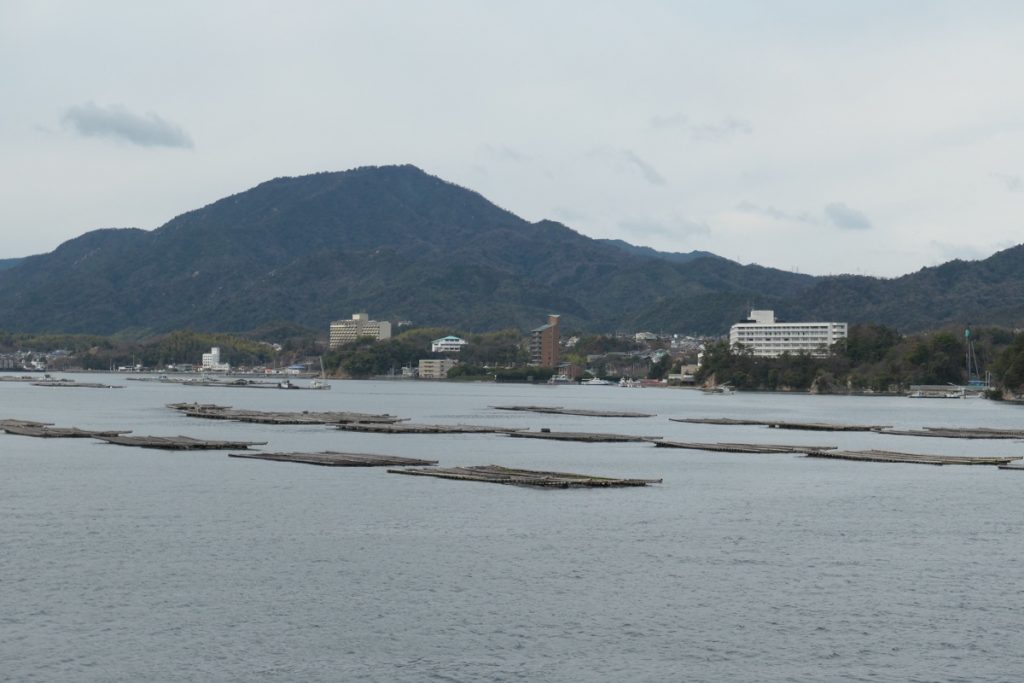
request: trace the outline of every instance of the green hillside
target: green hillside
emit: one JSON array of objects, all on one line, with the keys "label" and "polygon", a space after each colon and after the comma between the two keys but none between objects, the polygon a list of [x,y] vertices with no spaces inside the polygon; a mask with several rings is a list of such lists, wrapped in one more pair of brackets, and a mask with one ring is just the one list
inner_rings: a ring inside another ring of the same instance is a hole
[{"label": "green hillside", "polygon": [[412,166],[388,166],[273,180],[177,217],[156,230],[112,229],[92,231],[65,243],[51,253],[24,258],[0,271],[0,330],[141,335],[185,328],[220,332],[247,331],[276,320],[324,330],[330,321],[364,309],[376,318],[481,331],[533,327],[549,313],[560,313],[567,327],[591,331],[650,329],[720,335],[751,306],[776,309],[781,317],[879,322],[910,331],[954,321],[1018,326],[1024,318],[1021,246],[979,262],[955,262],[893,280],[849,276],[820,278],[734,262],[703,252],[667,254],[613,240],[593,240],[553,221],[527,222],[473,192],[429,175]]}]

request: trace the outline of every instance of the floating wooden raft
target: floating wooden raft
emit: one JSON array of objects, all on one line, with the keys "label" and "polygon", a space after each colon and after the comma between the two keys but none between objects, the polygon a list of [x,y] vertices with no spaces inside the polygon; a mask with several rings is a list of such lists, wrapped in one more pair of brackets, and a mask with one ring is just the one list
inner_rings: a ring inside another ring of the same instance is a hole
[{"label": "floating wooden raft", "polygon": [[725,443],[692,443],[660,440],[653,443],[658,447],[689,449],[716,452],[741,453],[806,453],[824,450],[834,450],[836,446],[816,446],[794,445],[761,444]]},{"label": "floating wooden raft", "polygon": [[552,414],[571,415],[575,416],[636,418],[647,417],[654,417],[654,414],[643,413],[639,412],[572,409],[554,406],[492,406],[492,408],[500,410],[529,412],[547,414]]},{"label": "floating wooden raft", "polygon": [[454,434],[477,433],[514,433],[524,428],[471,425],[460,424],[456,425],[423,424],[403,423],[363,423],[358,422],[338,424],[336,429],[347,431],[395,434]]},{"label": "floating wooden raft", "polygon": [[90,438],[110,436],[117,436],[130,433],[132,430],[111,430],[103,431],[85,430],[74,427],[68,428],[60,428],[43,425],[20,424],[0,423],[0,429],[11,434],[26,436],[48,438]]},{"label": "floating wooden raft", "polygon": [[727,425],[743,425],[766,426],[770,428],[797,430],[822,431],[871,431],[876,432],[892,428],[887,425],[864,425],[810,422],[792,422],[776,420],[755,420],[724,418],[669,418],[671,421],[693,423]]},{"label": "floating wooden raft", "polygon": [[669,418],[670,421],[679,422],[704,424],[727,425],[754,425],[763,426],[769,423],[762,421],[745,419],[723,418]]},{"label": "floating wooden raft", "polygon": [[660,440],[661,436],[645,436],[602,433],[567,432],[556,432],[546,431],[534,432],[521,431],[507,433],[512,437],[542,439],[564,441],[597,442],[643,442]]},{"label": "floating wooden raft", "polygon": [[200,404],[176,403],[167,405],[191,417],[269,424],[336,424],[357,422],[364,423],[380,423],[389,424],[399,422],[407,419],[385,414],[381,415],[339,411],[320,412],[298,411],[285,412],[233,409],[229,406],[221,406],[213,404]]},{"label": "floating wooden raft", "polygon": [[387,470],[391,473],[425,476],[459,480],[526,486],[558,488],[643,486],[656,483],[662,483],[662,479],[620,479],[568,473],[538,471],[507,468],[495,465],[449,468],[411,469],[401,469]]},{"label": "floating wooden raft", "polygon": [[317,453],[233,453],[229,457],[269,460],[301,463],[328,466],[351,467],[397,466],[424,466],[435,465],[438,461],[372,454],[350,453],[324,451]]},{"label": "floating wooden raft", "polygon": [[918,454],[872,450],[865,451],[817,451],[808,453],[806,457],[828,458],[863,461],[905,463],[937,465],[1004,465],[1022,458],[1018,456],[972,457],[926,454]]},{"label": "floating wooden raft", "polygon": [[167,437],[151,436],[96,436],[101,440],[118,445],[175,450],[199,450],[236,449],[243,450],[253,446],[264,445],[268,442],[203,440],[184,436]]},{"label": "floating wooden raft", "polygon": [[40,427],[53,426],[53,423],[14,419],[5,419],[0,421],[0,429],[6,428],[8,426],[34,427]]},{"label": "floating wooden raft", "polygon": [[920,430],[898,430],[888,429],[884,431],[885,434],[927,437],[956,438],[967,439],[1024,439],[1024,430],[1020,430],[985,428],[944,428],[926,427]]},{"label": "floating wooden raft", "polygon": [[74,380],[43,380],[41,381],[31,382],[32,386],[49,387],[91,388],[102,388],[106,389],[121,388],[125,388],[121,385],[111,385],[99,383],[83,382],[78,382]]}]

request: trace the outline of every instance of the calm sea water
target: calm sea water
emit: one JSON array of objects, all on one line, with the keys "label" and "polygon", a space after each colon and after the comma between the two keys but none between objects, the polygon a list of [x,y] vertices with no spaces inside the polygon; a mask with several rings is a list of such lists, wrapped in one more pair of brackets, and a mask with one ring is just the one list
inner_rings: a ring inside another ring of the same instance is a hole
[{"label": "calm sea water", "polygon": [[[48,440],[0,434],[0,679],[14,681],[1018,681],[1024,677],[1023,474],[989,467],[945,467],[824,461],[789,455],[716,454],[629,444],[550,443],[491,435],[381,435],[348,433],[317,426],[263,426],[188,419],[164,407],[171,401],[213,402],[260,409],[385,411],[422,421],[491,424],[658,435],[679,440],[799,443],[944,453],[1024,455],[1024,444],[680,424],[668,417],[768,417],[923,426],[1022,426],[1023,410],[980,400],[953,401],[763,394],[712,396],[681,390],[388,382],[335,382],[332,392],[233,390],[129,382],[114,376],[97,378],[127,386],[121,390],[59,389],[0,383],[0,418],[34,419],[87,428],[128,428],[143,434],[267,440],[271,450],[347,450],[439,459],[442,465],[488,464],[664,479],[660,486],[636,489],[551,491],[390,475],[379,469],[341,469],[227,458],[224,453],[179,453],[120,447],[87,440]],[[657,418],[604,419],[501,412],[489,406],[517,403],[647,411]]]}]

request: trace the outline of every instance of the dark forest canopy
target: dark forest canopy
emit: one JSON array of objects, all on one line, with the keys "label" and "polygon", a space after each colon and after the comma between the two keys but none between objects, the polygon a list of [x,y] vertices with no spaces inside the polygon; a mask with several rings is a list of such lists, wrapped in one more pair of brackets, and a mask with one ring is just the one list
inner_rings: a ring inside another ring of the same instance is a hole
[{"label": "dark forest canopy", "polygon": [[736,263],[705,252],[663,253],[613,240],[594,240],[554,221],[527,222],[474,192],[429,175],[412,166],[388,166],[276,179],[179,216],[156,230],[100,229],[66,242],[51,253],[23,258],[0,269],[0,330],[117,335],[139,339],[179,329],[238,333],[280,320],[323,331],[331,321],[364,310],[376,319],[480,331],[535,327],[550,313],[560,313],[564,324],[591,334],[611,330],[652,330],[721,336],[752,307],[774,309],[781,318],[882,324],[905,331],[935,329],[951,323],[1024,327],[1024,247],[1015,247],[978,262],[954,261],[891,280],[857,276],[819,277]]}]

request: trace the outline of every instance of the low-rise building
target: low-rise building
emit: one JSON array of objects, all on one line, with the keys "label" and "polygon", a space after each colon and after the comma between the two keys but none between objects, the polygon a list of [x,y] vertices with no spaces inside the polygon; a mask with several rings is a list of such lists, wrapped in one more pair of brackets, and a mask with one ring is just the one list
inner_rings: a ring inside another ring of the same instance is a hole
[{"label": "low-rise building", "polygon": [[369,320],[367,312],[353,314],[351,320],[334,320],[330,325],[329,348],[334,349],[342,345],[353,342],[362,337],[371,337],[378,341],[391,338],[391,326],[389,322]]},{"label": "low-rise building", "polygon": [[456,336],[449,335],[445,337],[431,341],[431,348],[432,352],[437,353],[459,352],[463,346],[467,346],[468,342]]},{"label": "low-rise building", "polygon": [[732,326],[730,330],[730,346],[734,349],[741,349],[749,352],[756,356],[771,357],[781,356],[785,353],[793,354],[828,355],[833,344],[847,337],[848,327],[846,322],[790,322],[776,321],[773,310],[752,310],[748,319]]},{"label": "low-rise building", "polygon": [[446,358],[439,359],[423,359],[419,360],[418,369],[418,375],[420,379],[445,379],[450,369],[456,365],[456,361]]}]

